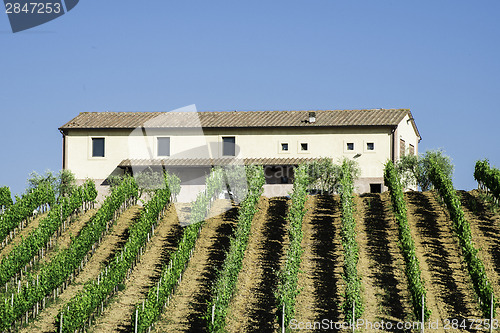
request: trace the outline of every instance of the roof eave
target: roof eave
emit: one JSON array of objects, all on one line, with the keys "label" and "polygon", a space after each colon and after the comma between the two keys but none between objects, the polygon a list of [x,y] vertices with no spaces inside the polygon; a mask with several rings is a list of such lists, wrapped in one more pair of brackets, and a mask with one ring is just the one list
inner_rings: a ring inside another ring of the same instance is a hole
[{"label": "roof eave", "polygon": [[[315,124],[310,126],[223,126],[219,127],[213,126],[201,127],[203,129],[243,129],[250,128],[255,129],[262,128],[266,129],[273,128],[290,128],[297,129],[320,128],[343,128],[350,127],[354,128],[363,127],[363,128],[368,127],[394,127],[398,124],[380,124],[358,125],[360,124],[352,125],[319,125]],[[60,127],[59,130],[133,130],[139,127]],[[196,129],[200,127],[142,127],[140,128],[151,129]]]}]

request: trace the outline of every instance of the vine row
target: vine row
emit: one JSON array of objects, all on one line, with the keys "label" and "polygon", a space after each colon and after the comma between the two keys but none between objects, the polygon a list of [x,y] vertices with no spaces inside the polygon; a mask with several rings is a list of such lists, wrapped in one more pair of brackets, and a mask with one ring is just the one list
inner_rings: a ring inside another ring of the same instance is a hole
[{"label": "vine row", "polygon": [[131,319],[137,329],[137,332],[144,332],[151,328],[151,327],[161,313],[163,308],[168,301],[176,286],[182,278],[182,274],[185,269],[194,249],[195,244],[205,220],[211,204],[223,190],[225,186],[223,170],[220,168],[214,168],[206,181],[206,186],[205,191],[200,193],[192,205],[190,220],[190,224],[184,228],[183,234],[177,248],[171,256],[168,264],[163,267],[160,279],[153,288],[149,290],[147,298],[143,302],[136,305],[135,310],[136,310]]},{"label": "vine row", "polygon": [[[405,262],[405,271],[407,278],[412,299],[413,308],[416,318],[420,318],[422,309],[422,305],[424,305],[424,320],[429,319],[431,312],[427,307],[427,299],[426,290],[421,275],[420,265],[416,254],[414,242],[409,227],[407,215],[407,210],[401,183],[393,164],[392,161],[388,161],[385,166],[384,173],[384,181],[389,190],[391,198],[392,206],[398,226],[399,232],[399,239]],[[423,299],[424,304],[421,303]]]},{"label": "vine row", "polygon": [[64,197],[60,199],[60,203],[52,207],[46,218],[42,219],[37,228],[30,233],[25,239],[5,256],[0,263],[0,285],[8,283],[10,279],[18,273],[29,264],[32,265],[35,256],[39,257],[43,256],[43,250],[50,241],[55,233],[57,233],[61,226],[65,227],[66,220],[75,213],[88,202],[94,201],[97,195],[94,183],[92,181],[88,181],[77,188],[70,197]]},{"label": "vine row", "polygon": [[170,201],[171,191],[167,180],[168,176],[164,175],[164,186],[156,190],[153,197],[145,204],[137,222],[129,229],[129,236],[125,244],[115,255],[105,268],[101,270],[97,278],[86,283],[83,289],[64,306],[62,311],[58,314],[56,324],[62,332],[73,332],[84,328],[87,320],[97,312],[99,306],[103,307],[105,302],[111,298],[118,288],[118,284],[122,283],[128,276],[139,260],[146,242],[149,242],[154,233],[155,228],[166,211],[167,206]]},{"label": "vine row", "polygon": [[[74,256],[75,244],[79,238],[73,242],[68,250],[62,251],[51,261],[46,265],[43,266],[38,275],[32,276],[29,272],[25,278],[26,285],[21,285],[21,279],[17,283],[17,292],[15,291],[7,298],[5,298],[5,302],[0,302],[0,329],[4,330],[16,325],[16,320],[21,317],[26,318],[25,323],[33,307],[33,317],[35,317],[39,310],[45,306],[48,295],[67,279],[67,276],[73,271],[69,267]],[[60,223],[61,216],[65,217],[82,205],[86,200],[94,200],[97,194],[95,187],[93,182],[89,181],[75,190],[71,198],[62,200],[62,204],[54,207],[50,212],[47,220],[52,222],[54,225],[43,224],[55,228],[54,224]],[[40,232],[31,234],[25,242],[33,239],[35,245],[43,246],[43,240],[34,239],[34,234],[42,237],[47,234],[50,236],[52,230],[45,229],[46,234]],[[54,212],[59,215],[51,214]]]},{"label": "vine row", "polygon": [[55,203],[55,195],[51,186],[47,184],[38,187],[22,195],[21,198],[16,198],[16,202],[10,206],[4,213],[0,215],[0,238],[2,240],[2,248],[7,244],[9,239],[12,240],[16,233],[16,229],[19,230],[25,227],[29,219],[34,217],[33,211],[37,211],[44,212]]},{"label": "vine row", "polygon": [[[209,304],[208,311],[205,316],[207,320],[208,332],[219,332],[224,329],[229,302],[233,294],[237,280],[238,274],[241,270],[244,254],[247,247],[252,220],[257,210],[257,205],[260,198],[265,180],[263,168],[258,166],[248,166],[246,169],[246,178],[247,186],[246,197],[240,204],[237,226],[234,236],[230,240],[230,244],[224,262],[216,280],[212,288],[212,298]],[[240,173],[245,174],[244,170]]]},{"label": "vine row", "polygon": [[353,198],[353,190],[354,190],[350,164],[345,159],[341,167],[339,183],[339,191],[341,202],[341,215],[342,225],[341,234],[344,253],[343,277],[346,284],[343,307],[345,317],[347,321],[353,321],[360,318],[363,313],[364,309],[361,296],[361,281],[357,271],[357,266],[359,257],[358,250],[358,245],[356,239],[356,222],[353,215],[355,210]]},{"label": "vine row", "polygon": [[473,244],[470,226],[469,222],[465,219],[462,207],[450,177],[443,173],[435,160],[431,161],[429,177],[445,204],[450,214],[451,219],[454,223],[454,229],[458,237],[464,258],[476,292],[479,298],[481,308],[485,317],[489,319],[491,302],[493,302],[493,317],[496,311],[496,301],[491,284],[488,280],[483,262],[477,255],[478,251]]},{"label": "vine row", "polygon": [[309,184],[308,169],[307,165],[303,164],[295,169],[293,186],[293,190],[291,194],[291,203],[288,211],[287,218],[289,222],[288,234],[290,243],[285,258],[285,262],[283,267],[278,274],[278,284],[275,293],[277,299],[279,314],[278,318],[286,329],[287,333],[290,329],[290,323],[295,314],[295,306],[296,298],[299,293],[298,286],[298,276],[303,250],[301,244],[303,236],[302,229],[302,223],[306,212],[305,205],[307,197],[307,188]]}]

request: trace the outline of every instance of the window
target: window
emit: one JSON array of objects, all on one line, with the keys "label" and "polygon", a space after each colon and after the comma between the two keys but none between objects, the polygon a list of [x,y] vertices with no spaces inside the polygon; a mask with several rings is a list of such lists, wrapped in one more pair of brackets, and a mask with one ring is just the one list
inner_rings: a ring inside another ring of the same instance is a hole
[{"label": "window", "polygon": [[235,156],[235,137],[223,137],[223,156]]},{"label": "window", "polygon": [[415,149],[413,145],[411,143],[409,146],[409,154],[411,155],[415,155]]},{"label": "window", "polygon": [[104,157],[105,155],[105,139],[103,138],[92,138],[92,157]]},{"label": "window", "polygon": [[347,150],[352,151],[354,150],[354,143],[347,143]]},{"label": "window", "polygon": [[158,137],[157,140],[157,156],[170,156],[170,137]]},{"label": "window", "polygon": [[289,146],[288,143],[281,143],[281,151],[287,151],[289,150]]},{"label": "window", "polygon": [[382,193],[382,184],[378,183],[379,184],[375,183],[374,184],[370,184],[370,193]]},{"label": "window", "polygon": [[374,149],[374,143],[372,142],[368,142],[366,145],[366,149],[369,151],[373,151]]},{"label": "window", "polygon": [[301,151],[308,151],[308,143],[301,143],[300,145]]},{"label": "window", "polygon": [[406,156],[405,155],[405,140],[401,139],[400,140],[400,157]]}]

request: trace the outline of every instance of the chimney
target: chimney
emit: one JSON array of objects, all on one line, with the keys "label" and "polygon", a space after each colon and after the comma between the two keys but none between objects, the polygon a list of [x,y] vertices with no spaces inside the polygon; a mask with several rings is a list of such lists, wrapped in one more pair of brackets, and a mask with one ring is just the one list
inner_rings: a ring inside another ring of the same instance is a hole
[{"label": "chimney", "polygon": [[316,113],[314,112],[309,112],[309,123],[315,123],[316,121]]}]

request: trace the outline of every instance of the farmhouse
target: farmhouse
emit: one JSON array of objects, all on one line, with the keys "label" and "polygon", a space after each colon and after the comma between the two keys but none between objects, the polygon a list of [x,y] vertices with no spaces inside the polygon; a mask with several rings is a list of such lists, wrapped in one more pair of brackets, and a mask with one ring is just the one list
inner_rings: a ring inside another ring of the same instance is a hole
[{"label": "farmhouse", "polygon": [[96,179],[97,184],[106,185],[106,179],[111,175],[136,172],[146,169],[168,169],[179,174],[184,185],[199,185],[204,183],[203,177],[212,166],[234,164],[257,164],[265,166],[268,194],[274,188],[289,189],[293,179],[293,167],[302,162],[327,157],[335,161],[345,157],[356,160],[361,168],[361,175],[355,185],[358,193],[383,191],[383,165],[389,159],[395,161],[405,154],[417,154],[421,138],[412,115],[408,109],[371,109],[363,110],[281,111],[182,112],[83,112],[59,128],[63,138],[63,169],[70,169],[80,181],[86,178]]}]

